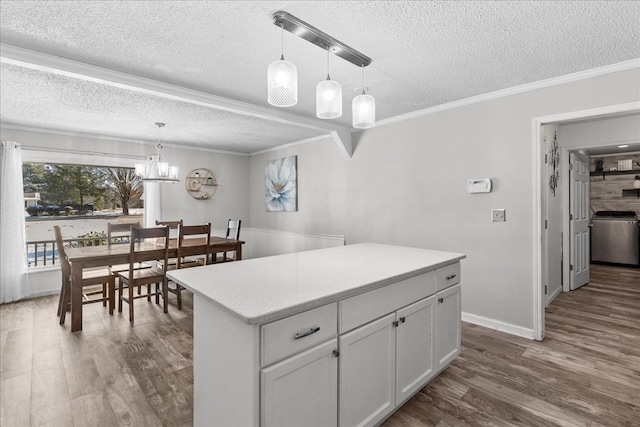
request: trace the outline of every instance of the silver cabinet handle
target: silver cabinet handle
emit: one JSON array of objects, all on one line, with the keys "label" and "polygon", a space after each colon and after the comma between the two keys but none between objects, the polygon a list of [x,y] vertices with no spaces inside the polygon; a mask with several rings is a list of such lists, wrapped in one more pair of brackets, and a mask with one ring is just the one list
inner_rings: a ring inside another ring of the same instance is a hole
[{"label": "silver cabinet handle", "polygon": [[447,275],[446,280],[450,280],[456,277],[456,274],[453,274],[448,276]]},{"label": "silver cabinet handle", "polygon": [[303,332],[299,332],[294,335],[294,340],[297,340],[313,334],[319,331],[320,329],[320,327],[312,327],[307,331]]}]

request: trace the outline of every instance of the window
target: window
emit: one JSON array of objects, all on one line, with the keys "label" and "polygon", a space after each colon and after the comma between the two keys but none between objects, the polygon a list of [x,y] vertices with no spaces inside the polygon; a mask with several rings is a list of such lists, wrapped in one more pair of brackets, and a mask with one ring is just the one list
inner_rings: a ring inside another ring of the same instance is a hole
[{"label": "window", "polygon": [[24,199],[28,263],[29,267],[57,264],[57,251],[53,234],[53,225],[60,225],[66,241],[73,245],[94,245],[106,243],[106,231],[108,222],[132,223],[137,222],[144,223],[143,184],[132,168],[122,167],[104,167],[89,165],[77,165],[23,162]]}]

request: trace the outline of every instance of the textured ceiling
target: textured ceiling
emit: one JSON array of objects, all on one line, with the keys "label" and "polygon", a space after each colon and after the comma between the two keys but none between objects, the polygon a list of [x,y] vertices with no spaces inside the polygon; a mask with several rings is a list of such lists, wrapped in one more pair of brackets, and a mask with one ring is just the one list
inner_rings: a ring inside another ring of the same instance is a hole
[{"label": "textured ceiling", "polygon": [[[150,79],[311,119],[315,117],[315,85],[326,76],[326,55],[321,49],[286,32],[284,36],[285,56],[299,68],[299,105],[285,110],[269,106],[266,101],[266,66],[280,54],[280,30],[270,22],[272,13],[282,9],[304,20],[374,59],[365,72],[366,84],[376,99],[378,120],[490,92],[640,57],[640,1],[453,2],[449,1],[313,1],[291,2],[248,1],[1,1],[0,6],[0,35],[2,43]],[[181,143],[246,153],[319,135],[321,131],[274,120],[243,115],[9,65],[2,64],[2,121],[6,123],[148,140],[152,121],[167,121],[167,138]],[[343,85],[343,118],[330,122],[350,127],[351,103],[355,87],[360,85],[361,73],[357,67],[337,57],[331,57],[331,77]]]}]

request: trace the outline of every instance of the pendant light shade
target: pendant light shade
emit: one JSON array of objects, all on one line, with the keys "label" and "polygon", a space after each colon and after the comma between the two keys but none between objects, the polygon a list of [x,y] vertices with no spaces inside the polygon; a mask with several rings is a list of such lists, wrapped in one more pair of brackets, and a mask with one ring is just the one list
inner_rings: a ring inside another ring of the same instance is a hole
[{"label": "pendant light shade", "polygon": [[298,91],[297,88],[297,69],[294,64],[284,59],[283,48],[283,34],[281,34],[282,41],[281,56],[280,60],[272,62],[268,67],[268,103],[274,106],[281,107],[290,107],[297,104]]},{"label": "pendant light shade", "polygon": [[355,97],[352,102],[352,107],[353,127],[360,129],[372,128],[375,124],[375,99],[372,95],[365,94],[364,89],[362,94]]},{"label": "pendant light shade", "polygon": [[282,55],[281,60],[272,62],[268,67],[268,103],[278,107],[290,107],[297,104],[297,69],[293,63],[285,60]]},{"label": "pendant light shade", "polygon": [[342,90],[341,86],[338,82],[331,80],[328,76],[327,80],[321,81],[316,88],[316,114],[318,118],[325,119],[334,119],[342,116]]},{"label": "pendant light shade", "polygon": [[316,87],[316,117],[323,119],[334,119],[342,116],[342,88],[339,82],[331,80],[329,73],[329,50],[327,47],[327,79],[319,83]]},{"label": "pendant light shade", "polygon": [[365,93],[369,89],[364,86],[364,73],[365,65],[363,62],[362,67],[362,93],[354,98],[352,102],[352,124],[354,128],[363,129],[370,128],[375,125],[375,98],[372,96]]}]

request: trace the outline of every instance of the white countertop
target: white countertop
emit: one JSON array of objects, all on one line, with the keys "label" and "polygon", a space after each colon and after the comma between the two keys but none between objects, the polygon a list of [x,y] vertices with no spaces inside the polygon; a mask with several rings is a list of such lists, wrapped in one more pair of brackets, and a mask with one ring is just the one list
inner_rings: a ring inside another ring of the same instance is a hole
[{"label": "white countertop", "polygon": [[225,309],[248,324],[259,324],[275,320],[358,294],[456,262],[467,257],[463,254],[373,243],[361,243],[352,245],[210,265],[201,267],[171,271],[167,273],[168,278]]}]

